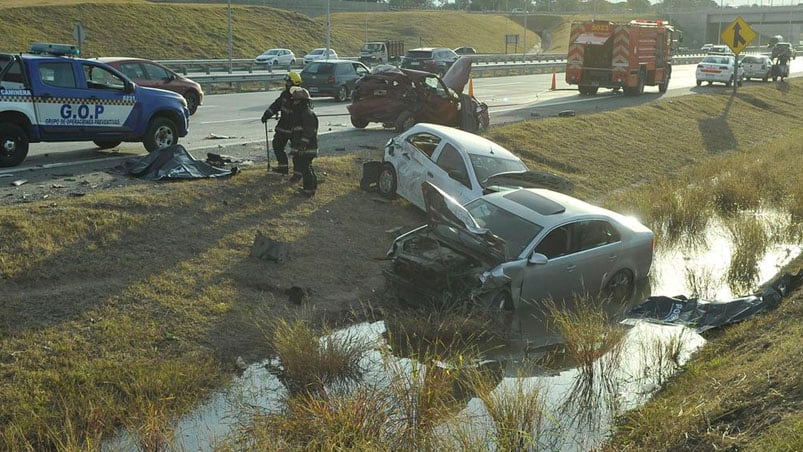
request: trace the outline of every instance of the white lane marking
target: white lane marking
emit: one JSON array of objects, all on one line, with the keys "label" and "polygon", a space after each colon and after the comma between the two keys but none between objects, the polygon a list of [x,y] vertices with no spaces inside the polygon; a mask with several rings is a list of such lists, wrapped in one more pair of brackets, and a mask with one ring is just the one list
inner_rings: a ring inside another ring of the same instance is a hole
[{"label": "white lane marking", "polygon": [[84,164],[91,163],[110,161],[129,158],[133,157],[137,157],[137,155],[131,154],[129,155],[125,155],[109,157],[97,159],[90,159],[71,162],[55,163],[23,167],[15,167],[12,169],[4,170],[0,170],[0,175],[11,174],[19,172],[40,170],[45,169],[59,168]]}]

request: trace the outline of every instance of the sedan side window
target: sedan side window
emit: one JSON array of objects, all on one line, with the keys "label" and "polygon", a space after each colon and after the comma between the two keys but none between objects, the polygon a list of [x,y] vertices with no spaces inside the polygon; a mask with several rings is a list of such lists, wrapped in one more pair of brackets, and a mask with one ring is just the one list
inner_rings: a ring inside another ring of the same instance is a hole
[{"label": "sedan side window", "polygon": [[453,179],[461,183],[471,189],[471,184],[468,175],[467,168],[463,159],[457,150],[451,144],[446,143],[437,160],[437,165],[441,168]]},{"label": "sedan side window", "polygon": [[143,68],[139,63],[120,63],[120,68],[123,73],[129,77],[133,79],[146,79],[147,77]]},{"label": "sedan side window", "polygon": [[573,229],[573,245],[574,251],[583,251],[595,248],[619,241],[620,239],[619,233],[607,221],[599,220],[590,220],[576,223]]},{"label": "sedan side window", "polygon": [[151,64],[144,64],[150,80],[165,80],[169,78],[171,74],[165,69],[160,66],[155,65]]},{"label": "sedan side window", "polygon": [[566,255],[570,253],[569,240],[569,231],[570,225],[563,225],[549,232],[536,247],[534,250],[535,253],[539,253],[544,255],[549,259],[551,259]]}]

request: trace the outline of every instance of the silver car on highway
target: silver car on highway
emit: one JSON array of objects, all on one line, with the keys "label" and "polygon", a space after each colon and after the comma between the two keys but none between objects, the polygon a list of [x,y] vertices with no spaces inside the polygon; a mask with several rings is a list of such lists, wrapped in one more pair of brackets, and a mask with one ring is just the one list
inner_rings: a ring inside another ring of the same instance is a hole
[{"label": "silver car on highway", "polygon": [[617,300],[631,297],[636,282],[648,276],[653,258],[654,234],[637,220],[585,202],[568,195],[544,189],[524,189],[501,191],[482,196],[462,206],[442,190],[430,183],[424,183],[422,188],[429,220],[427,224],[398,237],[387,252],[392,264],[384,271],[388,281],[403,300],[469,300],[492,309],[513,310],[525,304],[550,299],[564,299],[576,294],[606,292]]}]

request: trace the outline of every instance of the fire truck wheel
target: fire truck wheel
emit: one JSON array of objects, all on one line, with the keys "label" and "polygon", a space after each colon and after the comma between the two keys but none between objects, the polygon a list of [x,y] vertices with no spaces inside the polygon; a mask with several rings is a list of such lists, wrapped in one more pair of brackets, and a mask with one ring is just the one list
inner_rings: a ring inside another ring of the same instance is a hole
[{"label": "fire truck wheel", "polygon": [[696,86],[700,87],[702,85],[702,81],[701,80],[697,80],[696,82]]}]

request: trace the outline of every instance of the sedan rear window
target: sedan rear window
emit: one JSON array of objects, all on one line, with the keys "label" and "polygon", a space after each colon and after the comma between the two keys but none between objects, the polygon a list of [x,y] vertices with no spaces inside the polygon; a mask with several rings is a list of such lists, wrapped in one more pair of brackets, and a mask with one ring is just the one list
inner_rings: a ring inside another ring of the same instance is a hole
[{"label": "sedan rear window", "polygon": [[742,62],[747,64],[758,63],[762,63],[762,61],[759,57],[751,56],[747,56],[743,58]]},{"label": "sedan rear window", "polygon": [[432,51],[409,51],[406,56],[409,58],[419,59],[432,58]]},{"label": "sedan rear window", "polygon": [[333,72],[335,64],[331,63],[319,62],[313,62],[308,65],[304,68],[302,72],[312,74],[329,74]]}]

